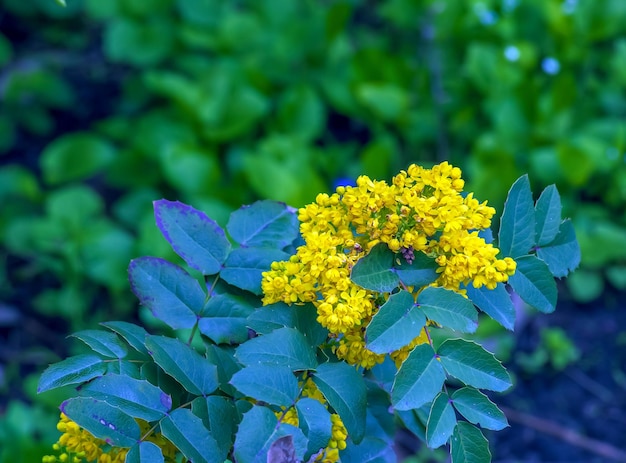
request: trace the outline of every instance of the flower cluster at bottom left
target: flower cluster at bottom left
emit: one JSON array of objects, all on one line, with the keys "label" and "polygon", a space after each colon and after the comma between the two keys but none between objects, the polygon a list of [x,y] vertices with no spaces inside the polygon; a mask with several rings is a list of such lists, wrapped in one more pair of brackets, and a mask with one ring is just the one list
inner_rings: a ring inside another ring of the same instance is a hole
[{"label": "flower cluster at bottom left", "polygon": [[[105,440],[97,438],[69,418],[61,412],[57,428],[62,434],[57,442],[53,445],[53,449],[60,453],[56,455],[47,455],[42,458],[42,463],[66,462],[71,463],[93,462],[102,463],[124,463],[129,449],[109,445]],[[159,433],[150,433],[150,425],[142,420],[137,420],[143,434],[148,434],[145,440],[155,443],[161,448],[166,463],[174,463],[176,459],[176,448]]]}]

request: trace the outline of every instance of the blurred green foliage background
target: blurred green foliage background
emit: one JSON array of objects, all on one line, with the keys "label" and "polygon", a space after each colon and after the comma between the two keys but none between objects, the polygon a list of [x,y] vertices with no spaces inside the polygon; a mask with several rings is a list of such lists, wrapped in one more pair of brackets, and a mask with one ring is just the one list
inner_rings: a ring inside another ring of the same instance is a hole
[{"label": "blurred green foliage background", "polygon": [[153,223],[151,201],[164,197],[184,201],[222,222],[230,211],[261,197],[301,206],[320,193],[363,174],[386,179],[412,162],[428,165],[445,160],[462,167],[469,189],[501,210],[506,192],[516,177],[528,172],[536,190],[556,182],[568,216],[573,217],[583,256],[582,268],[567,280],[572,296],[581,303],[599,298],[607,286],[626,290],[626,33],[626,1],[615,0],[68,0],[66,9],[51,0],[0,0],[0,329],[6,340],[0,348],[0,392],[9,399],[0,399],[0,462],[35,461],[56,438],[54,409],[61,397],[36,397],[34,384],[43,367],[70,349],[64,335],[106,319],[132,319],[137,308],[127,285],[126,268],[131,258],[150,254],[174,259]]}]

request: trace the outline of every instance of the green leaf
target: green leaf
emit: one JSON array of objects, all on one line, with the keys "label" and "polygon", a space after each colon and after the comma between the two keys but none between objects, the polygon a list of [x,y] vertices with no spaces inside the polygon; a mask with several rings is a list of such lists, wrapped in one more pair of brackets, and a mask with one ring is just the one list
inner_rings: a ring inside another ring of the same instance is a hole
[{"label": "green leaf", "polygon": [[299,422],[299,426],[308,440],[307,449],[305,456],[305,460],[307,460],[321,449],[325,448],[331,438],[332,423],[330,414],[324,405],[317,400],[305,397],[299,400],[296,404],[296,408]]},{"label": "green leaf", "polygon": [[399,278],[392,268],[393,266],[394,253],[383,243],[379,243],[371,249],[367,255],[358,260],[352,269],[351,280],[356,284],[366,289],[381,292],[390,292],[398,286],[399,282]]},{"label": "green leaf", "polygon": [[285,436],[292,436],[293,445],[296,461],[301,461],[306,450],[306,439],[301,430],[287,424],[279,424],[276,415],[266,407],[256,405],[244,414],[236,435],[234,446],[234,460],[243,463],[268,463],[268,453],[273,443]]},{"label": "green leaf", "polygon": [[242,247],[233,250],[229,255],[219,276],[228,283],[234,286],[251,292],[256,295],[262,295],[261,285],[262,277],[262,273],[270,270],[271,264],[276,261],[284,261],[289,259],[289,254],[277,249],[263,248]]},{"label": "green leaf", "polygon": [[164,459],[161,448],[152,442],[142,441],[130,449],[126,456],[125,463],[164,463]]},{"label": "green leaf", "polygon": [[475,331],[478,325],[478,314],[471,301],[454,291],[439,287],[427,287],[419,294],[417,302],[419,307],[429,319],[434,321],[444,326],[458,331],[471,333]]},{"label": "green leaf", "polygon": [[125,375],[107,374],[92,381],[80,388],[81,395],[104,401],[110,405],[118,408],[130,416],[148,421],[155,421],[160,419],[171,410],[172,399],[159,388],[144,380],[135,379]]},{"label": "green leaf", "polygon": [[322,344],[328,339],[329,331],[317,322],[317,311],[315,307],[312,303],[306,303],[301,305],[294,305],[295,313],[295,322],[294,327],[301,333],[302,333],[309,343],[311,347],[316,348]]},{"label": "green leaf", "polygon": [[280,328],[269,334],[254,338],[240,345],[236,350],[235,356],[243,365],[266,364],[273,366],[284,366],[289,367],[292,371],[303,370],[311,370],[317,368],[317,360],[315,355],[315,351],[311,348],[306,339],[300,332],[292,328]]},{"label": "green leaf", "polygon": [[160,425],[163,435],[178,448],[187,459],[196,463],[208,463],[223,462],[227,455],[220,449],[217,443],[205,427],[201,419],[193,414],[189,409],[180,408],[175,410],[161,421]]},{"label": "green leaf", "polygon": [[128,269],[131,289],[143,305],[149,308],[154,315],[174,329],[191,328],[196,324],[198,314],[204,306],[205,294],[198,282],[183,269],[163,259],[152,257],[141,257],[131,261]]},{"label": "green leaf", "polygon": [[475,342],[462,339],[448,339],[442,343],[437,353],[445,371],[469,386],[501,392],[506,390],[512,385],[511,380],[506,370],[498,360],[489,352]]},{"label": "green leaf", "polygon": [[407,291],[402,290],[396,294],[392,294],[373,317],[366,330],[366,348],[378,354],[390,353],[408,344],[419,335],[426,322],[426,318],[415,302],[412,295]]},{"label": "green leaf", "polygon": [[115,333],[97,330],[83,330],[70,335],[79,339],[89,346],[94,351],[106,357],[122,359],[126,356],[128,352],[125,345]]},{"label": "green leaf", "polygon": [[536,226],[535,231],[535,241],[538,246],[543,246],[553,241],[559,231],[559,227],[561,220],[561,200],[557,189],[555,185],[550,185],[544,189],[535,205]]},{"label": "green leaf", "polygon": [[184,259],[189,266],[199,271],[204,275],[212,275],[220,272],[230,250],[231,246],[222,228],[204,213],[182,203],[164,200],[154,201],[154,209],[157,226],[177,254]]},{"label": "green leaf", "polygon": [[336,363],[325,363],[318,366],[312,377],[314,382],[329,403],[339,415],[345,426],[351,438],[355,443],[359,443],[363,438],[365,433],[367,400],[365,384],[361,375],[354,367],[342,362]]},{"label": "green leaf", "polygon": [[234,436],[238,422],[237,413],[232,401],[227,397],[211,395],[206,397],[199,397],[193,400],[192,405],[192,411],[196,416],[200,417],[211,435],[216,441],[220,449],[224,454],[228,454],[232,447]]},{"label": "green leaf", "polygon": [[533,205],[533,200],[528,175],[524,175],[514,183],[509,191],[501,218],[499,234],[499,248],[503,256],[507,256],[515,258],[527,254],[535,245],[535,213]]},{"label": "green leaf", "polygon": [[554,240],[546,245],[538,247],[537,252],[537,256],[546,263],[552,275],[559,278],[564,277],[577,268],[581,260],[581,253],[573,225],[570,220],[566,220],[560,225],[558,234]]},{"label": "green leaf", "polygon": [[298,381],[290,368],[283,366],[274,366],[269,370],[267,366],[261,365],[251,365],[243,368],[234,374],[230,381],[233,386],[243,394],[254,399],[274,405],[282,406],[287,408],[293,405],[299,393]]},{"label": "green leaf", "polygon": [[295,327],[296,321],[296,311],[301,308],[298,306],[290,306],[282,302],[278,302],[273,304],[261,307],[248,316],[247,323],[250,328],[259,334],[267,334],[281,327]]},{"label": "green leaf", "polygon": [[450,451],[452,463],[491,463],[491,455],[488,442],[479,429],[471,424],[462,421],[458,423],[451,440]]},{"label": "green leaf", "polygon": [[206,395],[214,391],[218,386],[217,367],[206,358],[202,356],[191,347],[176,339],[160,336],[148,336],[145,344],[157,364],[191,393],[197,395]]},{"label": "green leaf", "polygon": [[426,439],[427,443],[430,448],[437,448],[445,444],[452,435],[457,422],[454,410],[446,393],[440,392],[436,397],[431,406],[426,429]]},{"label": "green leaf", "polygon": [[268,200],[258,201],[251,205],[242,207],[231,214],[226,228],[231,237],[243,247],[265,247],[280,250],[291,244],[298,237],[299,225],[296,214],[296,210],[283,203]]},{"label": "green leaf", "polygon": [[142,327],[128,322],[120,321],[101,322],[101,325],[106,327],[117,333],[124,338],[129,345],[139,352],[144,354],[148,354],[148,352],[144,345],[146,336],[148,336],[148,332]]},{"label": "green leaf", "polygon": [[218,378],[221,390],[232,396],[236,394],[235,388],[230,385],[229,382],[233,374],[242,367],[235,359],[234,356],[235,348],[230,346],[218,346],[214,344],[209,344],[207,347],[206,355],[210,362],[216,365],[217,367]]},{"label": "green leaf", "polygon": [[216,343],[240,344],[249,338],[247,317],[254,312],[254,308],[243,298],[229,294],[216,294],[209,299],[203,311],[203,316],[199,321],[198,326],[201,333],[208,337]]},{"label": "green leaf", "polygon": [[102,170],[115,159],[115,149],[108,141],[96,135],[86,132],[78,132],[58,137],[45,148],[40,157],[40,164],[44,180],[49,184],[53,185],[76,180],[82,180],[88,178]]},{"label": "green leaf", "polygon": [[66,7],[66,3],[65,0],[54,0],[61,6]]},{"label": "green leaf", "polygon": [[403,256],[397,257],[393,264],[393,267],[401,282],[406,286],[414,286],[419,288],[430,284],[438,278],[439,274],[436,272],[438,265],[434,259],[421,252],[415,252],[413,261],[409,264]]},{"label": "green leaf", "polygon": [[556,307],[557,297],[557,288],[553,276],[545,262],[532,255],[527,255],[516,259],[517,266],[515,274],[509,277],[509,283],[522,300],[531,306],[544,313],[550,313],[554,311]]},{"label": "green leaf", "polygon": [[445,373],[432,348],[429,344],[423,344],[415,347],[409,354],[397,373],[392,387],[391,400],[394,407],[398,410],[416,409],[427,403],[431,402],[441,390],[445,380]]},{"label": "green leaf", "polygon": [[467,295],[474,304],[481,310],[508,330],[513,330],[516,316],[515,308],[511,298],[504,284],[498,283],[495,289],[492,290],[483,285],[481,288],[475,288],[470,284],[466,287]]},{"label": "green leaf", "polygon": [[131,447],[139,441],[140,437],[140,429],[135,419],[118,409],[104,402],[90,398],[84,397],[72,398],[62,403],[60,407],[61,411],[80,426],[88,431],[97,438],[104,439],[112,445],[120,447]]},{"label": "green leaf", "polygon": [[63,386],[82,383],[104,374],[106,371],[106,365],[101,357],[91,354],[84,354],[71,357],[49,366],[42,374],[38,386],[38,393],[40,393]]},{"label": "green leaf", "polygon": [[497,431],[503,429],[508,426],[508,422],[503,412],[485,395],[476,389],[469,387],[464,387],[459,389],[452,394],[452,402],[457,411],[471,423],[479,425],[484,428]]}]

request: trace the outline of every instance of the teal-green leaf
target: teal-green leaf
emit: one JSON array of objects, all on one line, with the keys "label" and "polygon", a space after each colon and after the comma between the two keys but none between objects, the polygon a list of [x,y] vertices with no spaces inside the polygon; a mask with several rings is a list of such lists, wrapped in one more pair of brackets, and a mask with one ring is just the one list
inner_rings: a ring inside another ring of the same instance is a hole
[{"label": "teal-green leaf", "polygon": [[159,423],[164,436],[178,448],[187,459],[196,463],[213,463],[225,461],[226,456],[220,449],[217,443],[205,427],[201,419],[193,414],[189,409],[180,408],[175,410]]},{"label": "teal-green leaf", "polygon": [[311,456],[327,446],[332,434],[332,424],[330,414],[324,405],[317,400],[305,397],[299,400],[296,404],[296,409],[298,414],[299,426],[308,440],[307,449],[305,460],[308,460]]},{"label": "teal-green leaf", "polygon": [[72,334],[72,336],[78,338],[90,347],[94,351],[106,357],[120,359],[126,357],[128,352],[126,347],[117,334],[106,331],[96,330],[83,330]]},{"label": "teal-green leaf", "polygon": [[419,295],[417,300],[419,307],[429,319],[434,321],[446,327],[463,332],[471,333],[475,331],[478,325],[478,314],[472,302],[456,292],[440,287],[426,287]]},{"label": "teal-green leaf", "polygon": [[192,403],[192,411],[196,416],[200,417],[211,435],[216,441],[221,452],[226,455],[230,452],[234,439],[234,434],[238,423],[237,412],[230,398],[222,396],[211,395],[194,399]]},{"label": "teal-green leaf", "polygon": [[157,387],[145,380],[138,380],[125,375],[107,374],[92,381],[81,387],[80,391],[81,395],[101,400],[133,417],[142,419],[146,421],[155,421],[160,419],[171,410],[172,400],[170,396]]},{"label": "teal-green leaf", "polygon": [[261,364],[265,364],[273,366],[284,366],[289,367],[292,371],[301,370],[311,370],[317,367],[317,360],[314,351],[301,333],[292,328],[280,328],[268,334],[254,338],[240,345],[236,350],[235,356],[243,365]]},{"label": "teal-green leaf", "polygon": [[126,456],[125,463],[164,463],[164,457],[161,448],[152,442],[146,441],[141,441],[130,449]]},{"label": "teal-green leaf", "polygon": [[46,147],[40,156],[40,166],[46,183],[54,185],[70,181],[85,179],[103,170],[115,157],[115,149],[107,140],[88,132],[77,132],[58,137]]},{"label": "teal-green leaf", "polygon": [[132,347],[139,352],[145,354],[149,354],[145,346],[145,339],[148,333],[143,327],[124,321],[112,321],[100,323],[104,326],[117,333]]},{"label": "teal-green leaf", "polygon": [[555,239],[546,245],[537,248],[537,256],[546,263],[552,275],[558,278],[567,276],[572,271],[577,268],[581,260],[581,253],[573,225],[570,220],[566,220],[560,225],[558,234]]},{"label": "teal-green leaf", "polygon": [[414,260],[409,264],[404,257],[400,256],[396,258],[393,264],[394,269],[401,282],[406,286],[410,286],[421,287],[429,285],[437,279],[439,275],[436,271],[438,266],[435,260],[422,252],[414,252]]},{"label": "teal-green leaf", "polygon": [[431,406],[427,423],[426,432],[426,439],[427,443],[430,448],[437,448],[445,444],[453,433],[455,427],[457,423],[456,419],[456,415],[450,401],[449,395],[441,391],[436,397]]},{"label": "teal-green leaf", "polygon": [[295,312],[295,323],[294,327],[306,338],[312,348],[316,348],[327,340],[329,331],[317,322],[317,308],[311,303],[306,303],[304,304],[294,306]]},{"label": "teal-green leaf", "polygon": [[262,295],[261,287],[262,273],[270,270],[271,263],[278,261],[284,261],[289,259],[289,254],[278,249],[266,248],[241,247],[231,251],[219,276],[228,283],[238,288],[251,292],[256,295]]},{"label": "teal-green leaf", "polygon": [[507,389],[512,385],[510,377],[506,370],[493,354],[487,351],[475,342],[462,339],[448,339],[442,343],[437,353],[445,371],[469,386],[501,392]]},{"label": "teal-green leaf", "polygon": [[197,395],[206,395],[214,391],[218,386],[217,367],[206,358],[202,356],[191,347],[176,339],[162,336],[148,336],[145,344],[157,364],[191,393]]},{"label": "teal-green leaf", "polygon": [[390,292],[399,285],[399,277],[393,269],[393,265],[394,253],[383,243],[379,243],[371,249],[369,253],[358,261],[352,269],[351,280],[356,284],[366,289],[381,292]]},{"label": "teal-green leaf", "polygon": [[351,438],[355,443],[359,443],[365,435],[367,401],[365,384],[361,375],[354,367],[342,362],[326,363],[319,365],[313,375],[313,381],[329,403],[339,415],[345,426]]},{"label": "teal-green leaf", "polygon": [[154,202],[154,207],[156,222],[163,235],[178,255],[183,258],[188,265],[206,275],[213,275],[220,271],[231,249],[231,245],[221,227],[204,213],[177,201],[160,200]]},{"label": "teal-green leaf", "polygon": [[479,288],[475,288],[470,284],[466,287],[467,295],[472,302],[481,310],[508,330],[513,330],[516,316],[515,308],[511,298],[504,284],[498,283],[495,289],[490,289],[485,286]]},{"label": "teal-green leaf", "polygon": [[112,445],[120,447],[131,447],[139,441],[140,437],[140,429],[135,419],[123,412],[119,409],[101,401],[85,397],[76,397],[63,402],[60,407],[61,411],[80,426],[88,431],[97,438],[104,439]]},{"label": "teal-green leaf", "polygon": [[460,421],[454,431],[450,444],[450,451],[452,463],[491,463],[491,455],[488,442],[479,429],[467,422]]},{"label": "teal-green leaf", "polygon": [[292,436],[292,439],[295,461],[301,461],[306,450],[306,439],[300,429],[287,424],[279,424],[276,415],[268,408],[256,405],[245,413],[239,426],[234,445],[234,453],[235,461],[243,463],[268,463],[268,454],[273,443],[285,436]]},{"label": "teal-green leaf", "polygon": [[106,365],[101,357],[91,354],[84,354],[82,355],[73,356],[51,365],[43,372],[40,378],[38,388],[38,393],[40,393],[63,386],[82,383],[104,374],[106,371]]},{"label": "teal-green leaf", "polygon": [[268,334],[276,329],[283,327],[294,327],[296,322],[296,311],[300,309],[300,306],[290,306],[282,302],[264,306],[257,309],[248,316],[247,321],[248,326],[258,334]]},{"label": "teal-green leaf", "polygon": [[235,360],[234,356],[235,348],[231,346],[220,346],[213,344],[208,344],[206,352],[206,355],[210,362],[216,365],[220,389],[231,396],[235,394],[236,390],[229,383],[230,379],[235,372],[239,370],[242,366]]},{"label": "teal-green leaf", "polygon": [[248,339],[248,326],[247,317],[253,313],[254,309],[244,298],[227,293],[213,295],[207,302],[203,311],[203,317],[199,320],[198,325],[200,332],[218,344],[224,343],[235,344],[242,343]]},{"label": "teal-green leaf", "polygon": [[198,282],[182,268],[163,259],[152,257],[141,257],[131,261],[128,270],[131,288],[142,304],[149,308],[156,317],[175,329],[192,328],[197,320],[197,315],[204,306],[205,294]]},{"label": "teal-green leaf", "polygon": [[295,209],[283,203],[267,200],[256,202],[249,206],[245,206],[235,211],[231,214],[226,228],[232,239],[244,247],[265,247],[280,250],[291,244],[298,237],[299,227]]},{"label": "teal-green leaf", "polygon": [[389,353],[409,344],[413,339],[419,335],[426,322],[424,314],[417,306],[411,293],[403,290],[397,293],[392,294],[373,317],[366,330],[366,347],[373,352],[380,354]]},{"label": "teal-green leaf", "polygon": [[535,246],[535,213],[528,175],[524,175],[514,183],[509,191],[501,218],[499,234],[499,248],[503,256],[508,256],[513,258],[527,254]]},{"label": "teal-green leaf", "polygon": [[471,387],[464,387],[459,389],[452,394],[452,402],[457,411],[471,423],[479,425],[484,428],[497,431],[503,429],[508,426],[508,422],[503,412],[485,395],[476,389]]},{"label": "teal-green leaf", "polygon": [[415,347],[409,354],[397,373],[392,389],[391,400],[394,407],[399,410],[416,409],[427,403],[431,402],[441,390],[445,380],[445,373],[432,348],[429,344],[423,344]]},{"label": "teal-green leaf", "polygon": [[243,394],[248,397],[273,405],[282,406],[287,408],[293,405],[299,393],[298,382],[291,369],[285,366],[274,366],[270,368],[263,365],[251,365],[243,368],[234,374],[230,381],[233,386]]},{"label": "teal-green leaf", "polygon": [[559,226],[561,222],[561,211],[562,207],[559,193],[555,185],[550,185],[544,189],[535,205],[536,226],[535,231],[535,241],[538,246],[543,246],[553,241],[559,231]]},{"label": "teal-green leaf", "polygon": [[550,270],[546,263],[535,256],[527,255],[516,259],[517,266],[515,274],[509,277],[509,283],[522,300],[531,306],[544,313],[550,313],[555,310],[558,296],[556,283]]}]

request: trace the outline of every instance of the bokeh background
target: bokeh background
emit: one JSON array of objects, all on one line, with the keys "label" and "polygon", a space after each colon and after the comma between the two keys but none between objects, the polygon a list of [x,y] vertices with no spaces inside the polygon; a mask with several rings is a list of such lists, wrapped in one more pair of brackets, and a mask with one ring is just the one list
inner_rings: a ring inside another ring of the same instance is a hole
[{"label": "bokeh background", "polygon": [[[224,224],[231,210],[265,197],[300,206],[363,173],[384,180],[414,162],[427,166],[446,160],[463,168],[468,190],[501,210],[508,188],[517,177],[528,172],[535,193],[554,182],[560,191],[566,215],[572,217],[582,251],[582,267],[562,284],[558,312],[549,316],[520,311],[515,335],[486,323],[478,335],[504,360],[516,378],[516,390],[494,400],[507,405],[512,428],[489,436],[495,461],[576,462],[611,461],[600,444],[617,451],[626,435],[625,401],[626,377],[626,308],[623,301],[626,273],[626,0],[68,0],[64,9],[53,0],[0,0],[0,463],[38,462],[56,439],[57,405],[69,391],[36,395],[37,377],[47,365],[80,349],[67,335],[113,318],[152,324],[129,291],[125,267],[134,256],[153,255],[176,259],[152,222],[152,201],[163,197],[187,202]],[[406,462],[446,461],[444,454],[427,452],[405,436],[399,436],[398,451]],[[585,448],[563,437],[570,431],[594,440]]]}]

